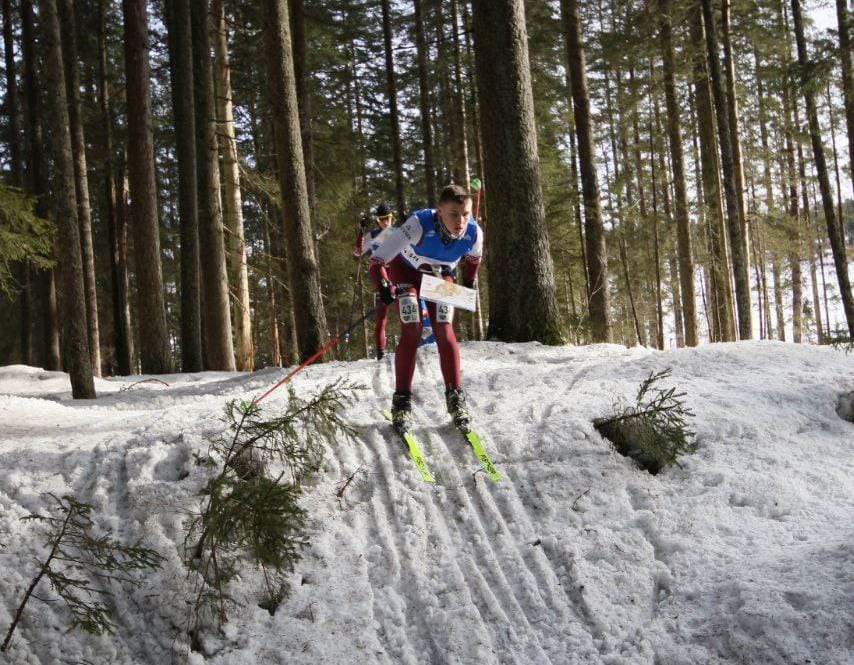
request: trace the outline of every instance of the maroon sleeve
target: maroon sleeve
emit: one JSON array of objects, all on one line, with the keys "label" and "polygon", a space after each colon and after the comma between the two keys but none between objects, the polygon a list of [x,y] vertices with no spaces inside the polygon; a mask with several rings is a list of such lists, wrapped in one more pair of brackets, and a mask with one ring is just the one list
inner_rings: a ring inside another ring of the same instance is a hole
[{"label": "maroon sleeve", "polygon": [[481,261],[481,257],[466,256],[463,263],[462,272],[462,285],[472,289],[474,284]]},{"label": "maroon sleeve", "polygon": [[384,279],[388,280],[388,275],[386,267],[382,261],[378,259],[371,259],[369,262],[369,273],[374,284],[375,289],[379,289],[380,282]]}]

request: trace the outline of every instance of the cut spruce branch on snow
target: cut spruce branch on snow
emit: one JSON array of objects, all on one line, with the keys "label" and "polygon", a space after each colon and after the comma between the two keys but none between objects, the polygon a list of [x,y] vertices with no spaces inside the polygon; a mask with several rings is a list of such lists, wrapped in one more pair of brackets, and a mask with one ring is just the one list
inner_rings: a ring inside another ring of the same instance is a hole
[{"label": "cut spruce branch on snow", "polygon": [[677,393],[675,388],[664,389],[656,387],[659,382],[671,377],[671,368],[657,372],[652,371],[639,387],[634,405],[627,405],[617,409],[617,413],[611,417],[594,420],[594,425],[603,437],[607,438],[622,455],[632,458],[640,468],[655,474],[668,467],[678,463],[678,455],[694,452],[695,445],[690,441],[694,434],[688,427],[687,420],[695,415],[683,402],[684,393]]},{"label": "cut spruce branch on snow", "polygon": [[354,430],[341,418],[343,409],[359,386],[338,381],[325,387],[308,399],[298,397],[293,387],[289,386],[283,415],[269,416],[257,402],[229,401],[225,408],[226,431],[211,442],[207,465],[217,470],[202,489],[202,510],[188,524],[185,545],[189,564],[197,573],[189,627],[194,643],[198,642],[200,632],[212,622],[220,625],[228,620],[228,609],[234,604],[227,585],[239,574],[241,561],[247,558],[263,570],[267,596],[258,604],[272,613],[288,592],[285,574],[292,571],[308,541],[305,531],[307,513],[299,504],[303,489],[302,482],[311,472],[318,470],[323,457],[323,441],[332,444],[353,436]]},{"label": "cut spruce branch on snow", "polygon": [[32,514],[22,519],[43,522],[49,529],[45,546],[51,549],[31,581],[17,609],[0,650],[6,651],[11,644],[13,635],[30,598],[39,598],[34,594],[42,578],[50,582],[51,587],[65,604],[71,615],[71,628],[79,627],[88,632],[98,635],[114,632],[115,627],[111,619],[111,610],[107,600],[111,594],[106,587],[113,582],[139,585],[138,580],[133,575],[158,568],[163,558],[153,550],[144,547],[123,545],[109,536],[93,536],[92,506],[69,495],[60,498],[50,494],[55,503],[56,515]]}]

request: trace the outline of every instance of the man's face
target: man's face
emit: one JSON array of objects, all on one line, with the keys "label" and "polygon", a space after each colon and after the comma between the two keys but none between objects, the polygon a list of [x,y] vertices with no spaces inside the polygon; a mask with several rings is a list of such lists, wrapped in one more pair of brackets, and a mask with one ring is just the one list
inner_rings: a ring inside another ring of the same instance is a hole
[{"label": "man's face", "polygon": [[382,229],[387,228],[392,222],[393,216],[390,212],[389,214],[381,216],[376,216],[376,222],[378,226]]},{"label": "man's face", "polygon": [[455,237],[460,237],[463,233],[471,216],[472,206],[472,200],[467,198],[463,203],[458,203],[454,201],[445,202],[439,205],[438,210],[439,217],[448,232]]}]

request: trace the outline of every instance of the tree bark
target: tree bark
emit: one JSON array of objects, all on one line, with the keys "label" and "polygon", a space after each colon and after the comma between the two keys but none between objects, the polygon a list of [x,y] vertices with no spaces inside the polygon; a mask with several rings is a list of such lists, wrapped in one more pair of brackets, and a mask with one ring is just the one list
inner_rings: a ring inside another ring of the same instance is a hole
[{"label": "tree bark", "polygon": [[230,283],[233,290],[232,301],[232,319],[234,326],[237,370],[250,372],[254,369],[254,351],[250,313],[248,270],[246,254],[238,156],[232,102],[232,92],[225,18],[223,0],[214,0],[212,6],[212,16],[214,23],[214,46],[216,61],[217,118],[222,156],[222,188],[223,218],[228,240],[227,245],[230,258]]},{"label": "tree bark", "polygon": [[418,66],[420,117],[424,157],[426,199],[428,207],[433,207],[437,199],[434,160],[433,156],[432,133],[429,98],[430,92],[429,87],[427,62],[428,56],[424,31],[422,7],[424,0],[414,0],[414,7],[415,31]]},{"label": "tree bark", "polygon": [[389,0],[381,0],[387,84],[387,90],[389,106],[393,169],[395,177],[395,188],[398,219],[402,220],[406,213],[406,207],[403,180],[403,173],[402,152],[397,94],[397,84],[392,47],[392,35]]},{"label": "tree bark", "polygon": [[[9,143],[10,183],[15,187],[22,187],[21,119],[20,115],[14,49],[13,20],[11,0],[3,0],[3,29],[6,82],[6,94],[5,101],[9,122]],[[30,269],[28,263],[24,262],[18,266],[17,277],[19,284],[18,300],[20,304],[20,356],[22,364],[32,365],[31,320],[31,299],[29,279]]]},{"label": "tree bark", "polygon": [[727,101],[724,88],[724,80],[721,70],[717,32],[711,0],[702,0],[705,33],[712,92],[715,104],[718,134],[724,176],[723,181],[726,205],[732,267],[735,285],[739,338],[744,340],[752,338],[752,326],[749,282],[746,268],[747,262],[744,253],[745,246],[739,209],[736,177]]},{"label": "tree bark", "polygon": [[611,342],[610,304],[606,242],[601,212],[598,179],[596,170],[592,120],[587,83],[577,0],[561,0],[561,11],[569,68],[579,159],[585,215],[585,237],[589,283],[588,301],[592,340],[596,342]]},{"label": "tree bark", "polygon": [[454,86],[453,103],[456,144],[454,161],[455,181],[467,189],[469,188],[470,174],[467,125],[465,101],[465,92],[463,80],[457,6],[458,0],[451,0],[452,41],[453,47],[454,71]]},{"label": "tree bark", "polygon": [[78,63],[76,27],[76,18],[72,0],[59,0],[58,7],[62,36],[62,47],[65,69],[65,79],[73,154],[73,161],[77,208],[77,216],[82,254],[86,309],[88,342],[91,361],[91,369],[94,376],[101,377],[101,361],[96,279],[91,214],[84,131],[81,115],[80,94],[80,80]]},{"label": "tree bark", "polygon": [[195,112],[196,162],[198,193],[199,245],[200,268],[205,277],[202,281],[202,316],[205,333],[203,349],[206,369],[234,371],[235,365],[232,337],[222,211],[219,190],[220,183],[210,42],[208,2],[190,2],[193,68],[193,89]]},{"label": "tree bark", "polygon": [[288,10],[286,0],[263,0],[264,30],[266,43],[267,71],[272,93],[271,104],[277,149],[282,202],[290,288],[300,358],[304,360],[320,349],[328,336],[326,318],[321,294],[320,271],[314,252],[299,123]]},{"label": "tree bark", "polygon": [[64,354],[66,368],[70,376],[73,399],[92,399],[96,397],[87,337],[87,311],[77,212],[74,165],[59,19],[55,0],[39,0],[41,30],[41,49],[45,59],[44,64],[46,89],[51,100],[49,121],[54,161],[54,190],[56,210],[57,243],[62,260],[58,262],[61,280]]},{"label": "tree bark", "polygon": [[176,152],[178,168],[178,209],[180,221],[181,343],[182,372],[197,372],[203,370],[201,312],[201,288],[199,268],[198,197],[195,133],[192,37],[190,18],[191,0],[166,0],[166,6],[173,118],[176,141]]},{"label": "tree bark", "polygon": [[670,145],[671,167],[673,171],[675,196],[675,208],[677,227],[677,242],[679,261],[679,271],[684,321],[685,342],[689,346],[696,346],[698,342],[696,317],[693,254],[687,199],[686,181],[679,112],[675,83],[675,60],[673,50],[670,14],[672,10],[671,0],[659,0],[661,15],[660,22],[661,44],[663,63],[665,97],[667,112],[667,128]]},{"label": "tree bark", "polygon": [[843,92],[847,132],[849,144],[849,169],[851,178],[852,190],[854,190],[854,74],[852,74],[852,46],[850,36],[849,14],[847,4],[848,0],[836,0],[836,5],[839,36],[839,50],[841,63],[842,77],[841,85]]},{"label": "tree bark", "polygon": [[701,8],[696,4],[691,12],[690,27],[692,41],[697,45],[694,56],[694,81],[702,181],[704,197],[704,209],[710,244],[709,295],[711,314],[710,338],[712,342],[735,341],[735,325],[732,307],[732,295],[725,227],[723,217],[714,113],[712,106],[706,57],[700,47],[704,42]]},{"label": "tree bark", "polygon": [[524,12],[522,0],[475,0],[473,7],[474,50],[479,74],[478,87],[483,119],[486,182],[490,184],[491,238],[488,256],[490,271],[489,297],[490,311],[488,336],[507,341],[538,341],[549,344],[561,343],[562,337],[542,195]]},{"label": "tree bark", "polygon": [[[29,178],[26,184],[28,191],[36,198],[35,211],[38,216],[47,219],[49,212],[47,197],[47,170],[43,153],[42,105],[39,94],[33,5],[32,0],[21,0],[23,70],[26,104],[25,127],[28,151],[27,168]],[[54,274],[54,270],[39,270],[36,275],[41,321],[37,324],[41,334],[40,363],[48,370],[60,370],[60,340]]]},{"label": "tree bark", "polygon": [[847,259],[838,224],[825,158],[814,95],[808,83],[806,73],[809,67],[809,61],[804,34],[803,21],[801,13],[800,0],[792,0],[792,12],[801,78],[802,92],[806,106],[808,123],[816,170],[828,234],[830,241],[842,303],[850,336],[854,338],[854,304],[848,272]]},{"label": "tree bark", "polygon": [[[98,42],[99,56],[98,75],[99,101],[104,140],[103,149],[103,164],[104,202],[103,221],[107,226],[110,255],[111,284],[116,368],[119,374],[127,376],[133,372],[133,342],[128,294],[126,209],[124,198],[120,198],[121,212],[117,215],[116,175],[114,170],[113,121],[113,112],[107,76],[107,55],[105,17],[106,5],[111,0],[98,0]],[[121,164],[122,182],[124,181],[124,163]]]}]

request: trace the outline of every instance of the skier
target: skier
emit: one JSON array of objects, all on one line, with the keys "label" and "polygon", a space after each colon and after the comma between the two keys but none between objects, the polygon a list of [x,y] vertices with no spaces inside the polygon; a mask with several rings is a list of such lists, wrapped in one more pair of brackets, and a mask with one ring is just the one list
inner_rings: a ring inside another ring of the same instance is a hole
[{"label": "skier", "polygon": [[[383,202],[378,205],[375,210],[375,226],[368,231],[369,222],[367,215],[362,219],[353,252],[354,256],[360,257],[376,248],[390,229],[393,219],[393,215],[388,205]],[[388,306],[377,296],[375,302],[376,313],[375,317],[374,340],[377,360],[381,360],[385,356],[386,342],[386,330]]]},{"label": "skier", "polygon": [[[404,431],[411,421],[411,400],[416,351],[422,331],[422,323],[419,316],[418,295],[423,273],[432,274],[446,281],[454,281],[457,264],[463,259],[462,284],[470,289],[474,286],[482,255],[483,231],[471,216],[472,202],[470,193],[462,186],[451,184],[442,190],[437,209],[416,210],[401,226],[393,228],[372,253],[370,272],[380,300],[388,306],[397,300],[402,332],[395,359],[396,388],[392,401],[392,417],[395,427]],[[453,307],[438,307],[431,301],[427,306],[440,356],[440,363],[445,385],[446,407],[456,427],[464,430],[470,422],[461,385],[459,349],[453,329]]]}]

